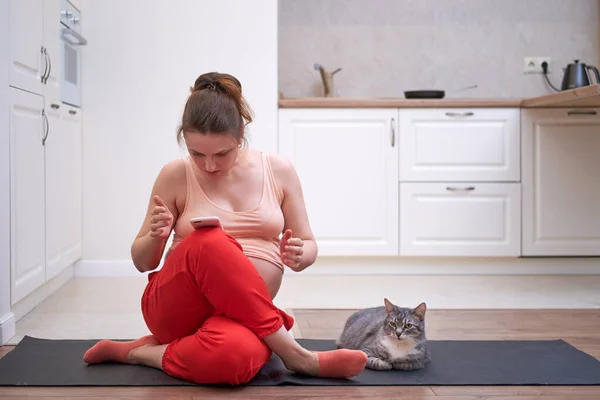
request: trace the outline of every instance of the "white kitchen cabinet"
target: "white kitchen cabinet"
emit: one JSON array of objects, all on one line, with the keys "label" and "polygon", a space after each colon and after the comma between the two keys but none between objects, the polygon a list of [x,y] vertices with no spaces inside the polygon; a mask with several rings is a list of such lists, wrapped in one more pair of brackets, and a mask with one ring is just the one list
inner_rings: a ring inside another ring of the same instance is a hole
[{"label": "white kitchen cabinet", "polygon": [[398,176],[397,109],[279,109],[279,153],[292,161],[300,178],[310,220],[319,248],[319,255],[398,255]]},{"label": "white kitchen cabinet", "polygon": [[43,44],[43,0],[9,0],[10,24],[10,62],[9,79],[10,85],[33,93],[42,94],[43,85],[40,78],[45,74],[46,61]]},{"label": "white kitchen cabinet", "polygon": [[82,247],[82,177],[81,110],[67,105],[63,105],[56,113],[56,123],[50,123],[51,128],[45,143],[46,195],[45,209],[46,221],[46,281],[53,278],[81,257]]},{"label": "white kitchen cabinet", "polygon": [[45,96],[47,104],[53,103],[58,104],[60,100],[60,73],[62,66],[60,54],[60,5],[59,0],[9,0],[10,24],[10,53],[9,84],[14,87]]},{"label": "white kitchen cabinet", "polygon": [[564,109],[522,109],[522,168],[523,210],[523,240],[522,247],[524,256],[600,256],[600,108],[584,108]]},{"label": "white kitchen cabinet", "polygon": [[515,182],[520,181],[520,113],[518,108],[475,108],[471,109],[457,108],[425,108],[421,109],[403,109],[399,110],[400,120],[400,160],[399,169],[400,181],[407,182],[461,181],[466,182],[506,181]]},{"label": "white kitchen cabinet", "polygon": [[45,189],[44,147],[42,141],[48,127],[44,114],[43,97],[19,89],[9,88],[10,104],[9,116],[11,175],[10,183],[11,233],[11,301],[13,305],[45,282]]},{"label": "white kitchen cabinet", "polygon": [[400,256],[520,256],[520,222],[521,218],[520,207],[520,183],[483,183],[467,184],[456,182],[449,183],[400,183]]},{"label": "white kitchen cabinet", "polygon": [[11,305],[15,304],[77,260],[81,255],[81,120],[78,109],[62,104],[60,100],[61,54],[60,21],[60,0],[8,0],[7,7],[9,15],[9,54],[7,58],[10,105],[8,127],[10,138],[10,249]]},{"label": "white kitchen cabinet", "polygon": [[61,48],[63,44],[61,40],[61,25],[59,21],[60,15],[60,4],[59,0],[43,0],[43,45],[45,49],[48,61],[48,70],[43,88],[46,105],[59,105],[61,96],[60,89],[60,82],[63,65],[62,66]]}]

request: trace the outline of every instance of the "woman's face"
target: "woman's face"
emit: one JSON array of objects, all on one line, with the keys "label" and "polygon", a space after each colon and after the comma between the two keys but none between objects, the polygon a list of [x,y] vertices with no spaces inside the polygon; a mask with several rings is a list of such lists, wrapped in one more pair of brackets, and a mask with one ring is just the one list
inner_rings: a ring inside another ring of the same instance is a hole
[{"label": "woman's face", "polygon": [[239,148],[239,143],[232,134],[202,134],[194,132],[186,132],[184,135],[186,146],[197,168],[210,178],[215,178],[227,175],[234,166],[238,156]]}]

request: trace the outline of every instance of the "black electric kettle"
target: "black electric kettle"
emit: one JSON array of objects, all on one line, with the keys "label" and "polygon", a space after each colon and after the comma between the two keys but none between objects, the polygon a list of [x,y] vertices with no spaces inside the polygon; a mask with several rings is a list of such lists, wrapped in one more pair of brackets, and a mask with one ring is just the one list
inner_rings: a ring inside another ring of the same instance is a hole
[{"label": "black electric kettle", "polygon": [[561,89],[566,90],[591,85],[591,80],[588,71],[589,70],[593,71],[595,75],[596,83],[600,84],[600,74],[598,68],[591,65],[587,65],[583,63],[579,63],[579,60],[574,60],[574,63],[570,63],[564,70],[564,74]]}]

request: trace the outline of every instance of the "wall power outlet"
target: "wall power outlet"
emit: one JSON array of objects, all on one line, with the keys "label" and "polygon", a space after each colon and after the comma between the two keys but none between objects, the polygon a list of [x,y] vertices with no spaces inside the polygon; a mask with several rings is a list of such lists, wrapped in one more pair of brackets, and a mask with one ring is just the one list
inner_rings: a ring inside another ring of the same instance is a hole
[{"label": "wall power outlet", "polygon": [[543,73],[542,64],[545,61],[548,65],[548,74],[552,71],[551,57],[524,57],[524,73]]}]

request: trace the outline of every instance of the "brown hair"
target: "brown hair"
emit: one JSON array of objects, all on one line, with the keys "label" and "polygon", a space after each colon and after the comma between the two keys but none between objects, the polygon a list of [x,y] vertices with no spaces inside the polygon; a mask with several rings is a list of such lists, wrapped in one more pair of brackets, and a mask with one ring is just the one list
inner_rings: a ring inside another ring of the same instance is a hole
[{"label": "brown hair", "polygon": [[242,95],[242,86],[238,79],[229,74],[214,72],[201,74],[190,89],[191,93],[185,105],[181,123],[177,132],[177,140],[181,145],[184,132],[195,132],[203,134],[222,134],[227,133],[232,134],[236,140],[240,140],[245,144],[244,130],[245,126],[252,122],[253,113],[250,107]]}]

